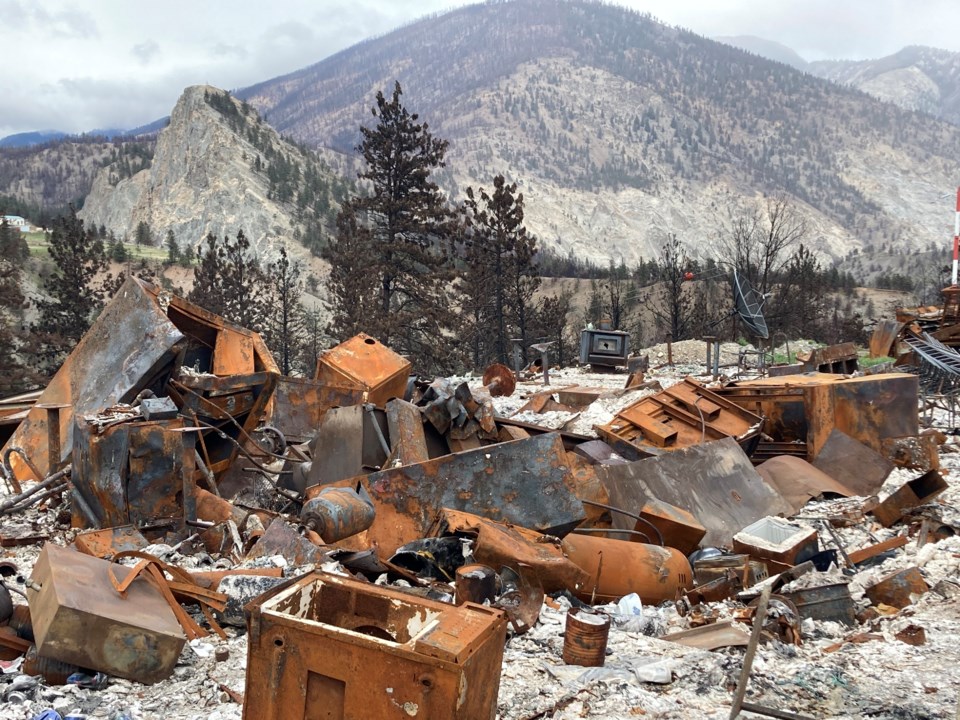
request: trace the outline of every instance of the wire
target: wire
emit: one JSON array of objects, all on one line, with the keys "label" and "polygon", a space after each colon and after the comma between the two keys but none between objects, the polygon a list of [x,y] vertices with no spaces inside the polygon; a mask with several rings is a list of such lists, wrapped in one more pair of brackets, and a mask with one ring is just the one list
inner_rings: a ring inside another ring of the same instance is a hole
[{"label": "wire", "polygon": [[661,546],[665,546],[664,539],[659,529],[649,521],[639,515],[605,504],[594,501],[584,499],[580,502],[593,506],[599,507],[628,516],[643,523],[652,529],[656,535]]}]

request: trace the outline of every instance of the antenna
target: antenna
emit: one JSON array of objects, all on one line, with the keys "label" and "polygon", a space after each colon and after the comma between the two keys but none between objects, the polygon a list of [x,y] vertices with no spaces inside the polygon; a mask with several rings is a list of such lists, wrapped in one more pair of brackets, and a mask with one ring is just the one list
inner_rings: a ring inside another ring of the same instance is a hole
[{"label": "antenna", "polygon": [[739,275],[735,268],[733,274],[733,286],[735,311],[752,333],[762,339],[767,339],[769,335],[767,325],[762,310],[764,298],[754,291],[747,279]]}]

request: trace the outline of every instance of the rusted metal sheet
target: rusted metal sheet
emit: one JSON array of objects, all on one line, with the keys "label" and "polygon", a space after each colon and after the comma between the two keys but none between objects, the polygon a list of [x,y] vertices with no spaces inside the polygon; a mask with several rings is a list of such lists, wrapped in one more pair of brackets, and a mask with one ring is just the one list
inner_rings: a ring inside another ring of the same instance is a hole
[{"label": "rusted metal sheet", "polygon": [[294,565],[319,564],[324,556],[318,547],[298,534],[283,518],[276,518],[270,523],[265,532],[247,554],[247,559],[251,559],[281,555]]},{"label": "rusted metal sheet", "polygon": [[567,462],[571,472],[568,476],[567,486],[577,499],[590,502],[583,504],[586,517],[586,524],[593,527],[610,526],[610,518],[607,510],[597,505],[609,505],[609,498],[607,490],[597,476],[593,466],[581,457],[573,453],[567,453]]},{"label": "rusted metal sheet", "polygon": [[611,422],[598,428],[599,434],[609,443],[625,443],[643,454],[658,454],[658,450],[673,450],[727,437],[734,437],[749,454],[757,444],[763,425],[763,418],[727,399],[708,390],[691,378],[687,378],[683,383],[642,399],[620,411]]},{"label": "rusted metal sheet", "polygon": [[838,429],[834,429],[812,463],[813,467],[834,478],[839,484],[848,489],[850,495],[870,496],[878,491],[893,468],[893,464],[887,459],[871,448],[846,434]]},{"label": "rusted metal sheet", "polygon": [[361,404],[363,400],[363,391],[358,387],[348,384],[337,384],[296,377],[281,376],[274,391],[269,424],[280,430],[290,443],[301,443],[310,440],[317,432],[327,411],[335,407],[343,407]]},{"label": "rusted metal sheet", "polygon": [[901,373],[889,373],[857,378],[843,379],[804,388],[804,398],[808,422],[807,444],[811,456],[816,458],[835,427],[879,453],[883,451],[883,441],[888,438],[919,435],[918,396],[918,376]]},{"label": "rusted metal sheet", "polygon": [[783,455],[765,461],[756,468],[761,477],[783,497],[791,505],[791,514],[797,513],[810,499],[825,494],[830,494],[848,497],[858,494],[856,490],[852,490],[836,480],[835,478],[799,457]]},{"label": "rusted metal sheet", "polygon": [[562,540],[562,548],[571,561],[585,571],[590,578],[585,586],[575,592],[581,600],[593,603],[613,601],[631,593],[637,593],[643,602],[655,604],[678,599],[683,590],[693,587],[693,574],[686,557],[675,549],[613,539],[571,534]]},{"label": "rusted metal sheet", "polygon": [[391,455],[405,465],[425,462],[430,459],[424,429],[423,419],[420,409],[415,405],[400,399],[393,399],[386,404],[386,415],[391,447]]},{"label": "rusted metal sheet", "polygon": [[918,437],[888,438],[883,441],[882,454],[889,459],[897,466],[923,471],[940,470],[939,446],[944,442],[942,436],[938,438],[938,433],[921,433]]},{"label": "rusted metal sheet", "polygon": [[502,524],[468,513],[444,508],[439,531],[443,532],[476,537],[473,553],[477,562],[496,567],[508,567],[518,571],[522,569],[525,576],[533,577],[539,582],[545,592],[568,590],[574,592],[586,586],[590,576],[583,569],[573,563],[555,543],[545,542],[543,534],[521,527]]},{"label": "rusted metal sheet", "polygon": [[864,547],[854,551],[850,551],[847,556],[853,566],[890,550],[905,546],[909,541],[909,537],[905,535],[898,535],[887,540]]},{"label": "rusted metal sheet", "polygon": [[[195,450],[183,441],[181,419],[150,422],[127,422],[107,428],[101,433],[96,424],[78,416],[74,447],[72,480],[73,490],[94,513],[97,527],[103,528],[129,524],[142,528],[146,526],[161,527],[165,530],[182,527],[185,519],[185,502],[194,502],[192,484],[195,462]],[[76,519],[81,525],[88,525],[95,520],[78,513]],[[184,479],[191,487],[190,498],[184,495]]]},{"label": "rusted metal sheet", "polygon": [[34,568],[31,580],[40,590],[27,590],[37,648],[40,655],[143,683],[155,683],[170,676],[186,640],[172,610],[157,588],[145,578],[135,579],[123,597],[114,589],[107,570],[112,567],[117,578],[122,582],[132,570],[73,550],[46,544]]},{"label": "rusted metal sheet", "polygon": [[[360,482],[372,498],[378,519],[367,533],[385,555],[389,555],[406,542],[425,536],[442,508],[463,510],[495,520],[508,522],[549,534],[562,536],[582,522],[585,516],[582,505],[567,488],[568,468],[561,438],[554,433],[484,447],[438,458],[419,464],[385,469],[350,482]],[[315,497],[319,488],[307,488],[307,498]]]},{"label": "rusted metal sheet", "polygon": [[870,511],[883,526],[888,527],[900,520],[908,509],[931,502],[948,488],[948,484],[936,470],[931,470],[919,477],[907,482],[886,498]]},{"label": "rusted metal sheet", "polygon": [[596,465],[598,475],[610,494],[612,504],[623,509],[642,508],[649,499],[654,498],[689,511],[706,530],[703,542],[711,546],[729,546],[733,535],[747,525],[769,515],[787,514],[790,510],[789,504],[763,481],[740,446],[732,437],[665,453],[657,457],[640,460],[624,465]]},{"label": "rusted metal sheet", "polygon": [[312,462],[308,475],[308,485],[326,485],[344,479],[354,477],[363,473],[364,412],[361,404],[346,407],[332,408],[326,414],[314,439],[310,444]]},{"label": "rusted metal sheet", "polygon": [[[651,537],[650,542],[656,542],[656,534],[651,533],[650,526],[655,527],[665,546],[677,549],[686,556],[697,549],[706,532],[706,528],[701,525],[691,513],[684,509],[655,498],[649,498],[640,509],[629,509],[643,519],[641,521],[621,513],[612,513],[612,523],[615,528],[642,532]],[[623,539],[637,541],[637,536]]]},{"label": "rusted metal sheet", "polygon": [[469,603],[456,606],[423,599],[391,589],[321,573],[306,576],[247,608],[249,636],[244,711],[245,720],[312,720],[316,718],[448,718],[452,720],[494,720],[507,622],[502,611]]},{"label": "rusted metal sheet", "polygon": [[[68,460],[72,451],[74,417],[122,402],[129,402],[154,379],[154,375],[173,360],[185,335],[165,314],[146,284],[131,277],[121,288],[104,309],[39,397],[39,403],[70,405],[60,412],[61,461]],[[19,447],[29,456],[43,476],[50,474],[47,452],[46,411],[33,407],[3,449]],[[18,478],[30,478],[33,474],[18,456],[12,456],[11,463]]]},{"label": "rusted metal sheet", "polygon": [[212,373],[219,376],[244,375],[255,372],[255,358],[253,337],[249,334],[237,332],[229,328],[222,328],[217,334],[213,357]]},{"label": "rusted metal sheet", "polygon": [[918,567],[910,567],[892,573],[885,576],[872,585],[864,588],[864,596],[870,600],[874,605],[883,604],[897,608],[902,609],[913,603],[915,597],[922,595],[930,589]]},{"label": "rusted metal sheet", "polygon": [[358,388],[366,393],[366,401],[382,407],[391,398],[404,398],[412,364],[370,336],[361,333],[323,353],[318,359],[315,380],[336,385],[348,385]]},{"label": "rusted metal sheet", "polygon": [[797,352],[797,359],[802,361],[804,371],[838,374],[852,374],[859,369],[857,348],[856,343],[848,342],[829,346],[814,348],[805,354]]},{"label": "rusted metal sheet", "polygon": [[79,533],[73,542],[77,550],[88,555],[108,560],[118,553],[133,550],[144,550],[149,544],[148,540],[132,525],[127,525],[100,530],[93,530]]},{"label": "rusted metal sheet", "polygon": [[896,357],[896,343],[900,332],[906,324],[895,320],[880,320],[876,325],[871,337],[869,345],[870,358],[887,357]]}]

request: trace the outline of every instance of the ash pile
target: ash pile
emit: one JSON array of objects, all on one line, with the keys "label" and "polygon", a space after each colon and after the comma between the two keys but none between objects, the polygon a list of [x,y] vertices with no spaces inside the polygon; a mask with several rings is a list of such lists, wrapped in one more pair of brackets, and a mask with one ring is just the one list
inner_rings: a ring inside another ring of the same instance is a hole
[{"label": "ash pile", "polygon": [[960,653],[953,642],[960,623],[956,494],[947,479],[960,461],[943,412],[921,419],[919,376],[905,372],[860,375],[844,347],[822,350],[805,372],[732,380],[703,365],[689,375],[668,365],[622,375],[538,366],[519,372],[497,364],[479,378],[417,378],[409,362],[373,337],[358,335],[321,355],[314,379],[282,377],[259,336],[139,280],[129,280],[38,398],[5,404],[0,543],[0,710],[11,718],[510,718],[947,717],[956,714]]}]

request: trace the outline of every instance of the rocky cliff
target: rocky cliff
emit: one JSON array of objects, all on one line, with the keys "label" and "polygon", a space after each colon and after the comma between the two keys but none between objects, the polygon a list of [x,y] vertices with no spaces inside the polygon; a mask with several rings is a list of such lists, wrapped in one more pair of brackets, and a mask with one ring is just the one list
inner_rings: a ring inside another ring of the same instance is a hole
[{"label": "rocky cliff", "polygon": [[[182,247],[195,247],[208,233],[233,235],[241,228],[259,252],[267,252],[279,241],[302,240],[309,230],[328,225],[335,213],[338,182],[314,154],[283,139],[247,104],[236,100],[223,91],[206,85],[186,88],[171,114],[169,125],[159,134],[151,167],[119,181],[110,165],[99,172],[80,215],[85,222],[105,226],[119,237],[132,238],[139,223],[145,222],[159,240],[171,229]],[[293,187],[302,188],[306,176],[313,177],[322,197],[307,197]]]}]

